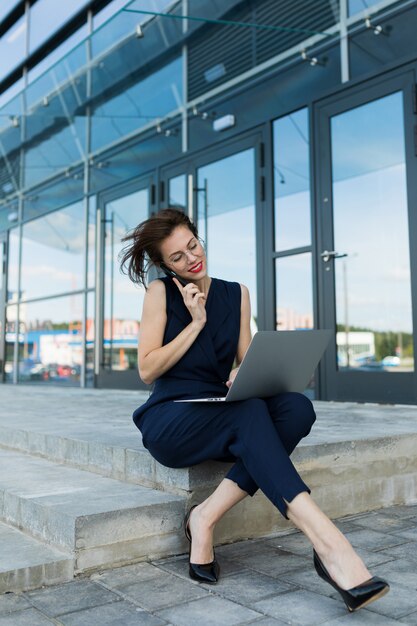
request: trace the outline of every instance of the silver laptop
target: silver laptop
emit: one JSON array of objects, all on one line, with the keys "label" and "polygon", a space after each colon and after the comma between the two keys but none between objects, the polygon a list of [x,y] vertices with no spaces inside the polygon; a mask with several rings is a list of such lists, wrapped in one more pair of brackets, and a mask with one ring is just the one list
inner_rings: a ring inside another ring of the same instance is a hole
[{"label": "silver laptop", "polygon": [[243,359],[235,379],[226,396],[197,399],[175,400],[175,402],[227,402],[245,400],[251,398],[258,398],[269,397],[282,392],[301,392],[305,390],[333,334],[332,330],[303,330],[301,331],[260,331],[255,334]]}]

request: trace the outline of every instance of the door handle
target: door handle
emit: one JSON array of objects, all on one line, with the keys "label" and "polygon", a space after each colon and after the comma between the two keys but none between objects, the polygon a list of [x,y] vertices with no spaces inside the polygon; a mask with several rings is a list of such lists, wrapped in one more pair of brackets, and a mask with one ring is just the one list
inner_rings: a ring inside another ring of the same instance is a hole
[{"label": "door handle", "polygon": [[340,258],[348,256],[348,254],[347,253],[343,253],[341,254],[336,251],[332,251],[324,250],[320,255],[324,263],[325,262],[326,263],[330,261],[330,259],[335,258]]}]

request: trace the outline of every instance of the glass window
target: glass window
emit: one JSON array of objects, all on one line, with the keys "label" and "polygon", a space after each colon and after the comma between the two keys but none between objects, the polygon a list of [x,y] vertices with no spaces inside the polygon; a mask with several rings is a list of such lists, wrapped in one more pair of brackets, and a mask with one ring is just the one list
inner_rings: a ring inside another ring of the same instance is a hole
[{"label": "glass window", "polygon": [[129,369],[137,370],[137,346],[141,312],[145,290],[133,284],[126,275],[120,273],[118,255],[124,245],[121,240],[126,233],[149,216],[149,191],[144,189],[110,202],[106,206],[105,261],[105,284],[104,347],[104,361],[106,366],[118,371]]},{"label": "glass window", "polygon": [[90,196],[88,202],[88,227],[87,238],[88,236],[87,245],[87,288],[95,288],[96,270],[96,214],[97,209],[96,206],[96,196]]},{"label": "glass window", "polygon": [[88,0],[71,0],[71,2],[58,2],[55,0],[38,0],[30,9],[30,39],[29,48],[30,54],[50,37],[70,18],[74,15],[88,3]]},{"label": "glass window", "polygon": [[[7,89],[0,94],[0,127],[4,125],[8,125],[10,120],[6,116],[7,111],[6,106],[15,96],[23,90],[24,86],[24,79],[20,78]],[[21,107],[19,104],[19,114],[21,111]],[[1,110],[4,106],[4,110]],[[18,100],[14,101],[17,102]]]},{"label": "glass window", "polygon": [[[48,69],[55,64],[61,59],[66,56],[65,61],[59,68],[55,65],[54,69],[56,77],[61,80],[59,74],[65,72],[64,78],[70,75],[69,70],[73,71],[86,64],[86,53],[82,50],[75,52],[74,47],[78,47],[88,35],[88,25],[84,25],[70,36],[60,45],[51,52],[48,56],[43,59],[32,69],[28,73],[28,83],[32,83]],[[44,81],[39,89],[39,98],[50,92]],[[56,85],[51,82],[50,89],[52,90]]]},{"label": "glass window", "polygon": [[18,301],[18,286],[19,264],[19,228],[14,228],[9,231],[8,252],[7,281],[7,301],[14,302]]},{"label": "glass window", "polygon": [[15,368],[14,365],[14,355],[17,327],[17,305],[11,305],[6,308],[5,338],[5,348],[4,371],[5,382],[12,382]]},{"label": "glass window", "polygon": [[335,116],[331,120],[332,152],[334,249],[342,256],[334,260],[335,277],[338,368],[359,368],[363,371],[385,370],[390,372],[409,371],[414,369],[407,191],[404,135],[403,94],[398,92]]},{"label": "glass window", "polygon": [[[182,76],[182,58],[178,58],[96,108],[92,118],[91,138],[93,151],[113,142],[128,134],[136,131],[145,125],[163,118],[169,113],[181,107],[183,103]],[[164,136],[164,140],[169,142],[171,138]]]},{"label": "glass window", "polygon": [[255,323],[257,316],[256,279],[255,191],[254,150],[249,149],[198,169],[198,226],[200,236],[204,239],[207,252],[209,275],[223,279],[240,282],[248,287],[251,295],[252,313]]},{"label": "glass window", "polygon": [[87,295],[87,304],[86,327],[85,336],[86,346],[85,383],[87,387],[94,387],[94,376],[95,368],[94,357],[95,335],[95,293],[90,291]]},{"label": "glass window", "polygon": [[21,0],[2,0],[0,6],[0,21],[10,13],[20,1]]},{"label": "glass window", "polygon": [[26,17],[22,16],[0,39],[0,79],[8,74],[18,65],[23,61],[26,55]]},{"label": "glass window", "polygon": [[23,225],[22,246],[22,274],[21,283],[22,297],[25,299],[72,291],[84,288],[84,235],[85,225],[83,204],[79,202],[62,210],[51,213]]},{"label": "glass window", "polygon": [[308,115],[308,109],[303,109],[284,117],[274,122],[274,178],[275,200],[275,244],[277,252],[298,247],[311,245],[310,190],[309,138]]},{"label": "glass window", "polygon": [[314,327],[313,310],[312,275],[311,253],[306,253],[287,256],[276,260],[276,326],[277,330],[311,329]]},{"label": "glass window", "polygon": [[187,179],[186,175],[182,175],[169,179],[169,190],[168,194],[169,198],[169,206],[174,207],[181,208],[185,210],[187,207]]},{"label": "glass window", "polygon": [[59,383],[67,386],[79,384],[83,352],[82,328],[83,310],[83,295],[74,295],[66,297],[49,299],[41,301],[21,304],[19,311],[19,365],[18,378],[19,382]]},{"label": "glass window", "polygon": [[356,14],[361,12],[366,11],[372,6],[381,3],[381,0],[348,0],[348,13],[350,17]]}]

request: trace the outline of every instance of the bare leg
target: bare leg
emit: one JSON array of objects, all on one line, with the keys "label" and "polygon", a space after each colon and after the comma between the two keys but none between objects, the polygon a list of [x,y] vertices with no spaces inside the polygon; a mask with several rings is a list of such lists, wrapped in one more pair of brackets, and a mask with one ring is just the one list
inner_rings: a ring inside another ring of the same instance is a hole
[{"label": "bare leg", "polygon": [[230,509],[236,504],[247,496],[247,492],[243,490],[232,480],[225,478],[222,481],[212,494],[192,511],[189,523],[189,527],[192,538],[192,546],[190,559],[192,563],[202,564],[211,562],[213,559],[213,533],[215,525],[223,516]]},{"label": "bare leg", "polygon": [[287,506],[287,514],[289,518],[310,540],[333,580],[343,589],[349,589],[358,585],[371,577],[370,573],[347,539],[332,522],[319,508],[307,492],[301,492]]},{"label": "bare leg", "polygon": [[[307,492],[301,492],[287,506],[287,514],[290,520],[308,537],[332,578],[342,589],[351,589],[372,576],[347,539],[324,513],[319,508]],[[235,482],[225,478],[211,495],[193,510],[190,518],[189,527],[193,539],[192,543],[191,562],[200,564],[212,562],[213,558],[213,533],[215,525],[223,516],[232,507],[247,496],[246,492],[239,488]]]}]

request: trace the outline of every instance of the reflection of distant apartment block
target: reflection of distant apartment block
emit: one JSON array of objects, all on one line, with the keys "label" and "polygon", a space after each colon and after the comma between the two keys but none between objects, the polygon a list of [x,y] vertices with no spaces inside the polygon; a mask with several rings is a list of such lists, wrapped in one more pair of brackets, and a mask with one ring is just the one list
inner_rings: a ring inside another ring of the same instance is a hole
[{"label": "reflection of distant apartment block", "polygon": [[139,321],[130,319],[129,320],[117,319],[113,319],[111,327],[110,319],[105,319],[104,324],[104,338],[112,336],[114,340],[115,339],[126,340],[134,338],[135,339],[137,338],[139,329]]},{"label": "reflection of distant apartment block", "polygon": [[361,360],[366,358],[375,356],[375,344],[374,333],[368,332],[353,331],[348,333],[339,331],[336,336],[338,351],[338,355],[339,365],[344,366],[347,364],[347,342],[349,349],[349,361],[351,366],[360,365]]},{"label": "reflection of distant apartment block", "polygon": [[312,314],[308,313],[301,314],[297,312],[293,309],[282,307],[278,307],[277,312],[277,330],[284,330],[307,329],[313,328],[313,318]]}]

